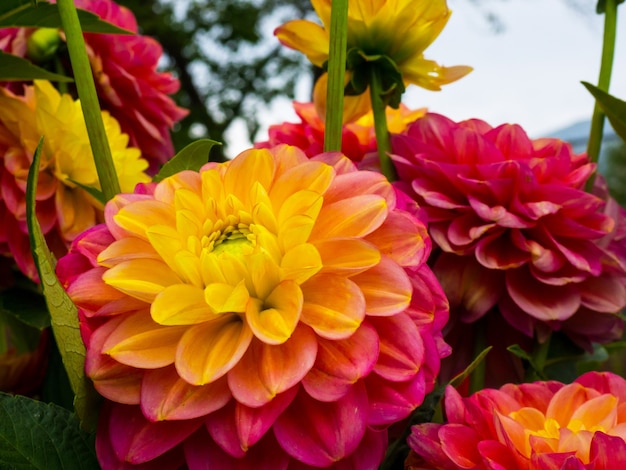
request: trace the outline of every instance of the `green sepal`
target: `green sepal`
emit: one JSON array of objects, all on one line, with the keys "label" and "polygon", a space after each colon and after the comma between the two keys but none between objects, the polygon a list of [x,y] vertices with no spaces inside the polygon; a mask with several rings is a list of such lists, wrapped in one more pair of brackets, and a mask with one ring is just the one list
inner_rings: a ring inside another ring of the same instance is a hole
[{"label": "green sepal", "polygon": [[[596,8],[596,12],[599,14],[604,14],[606,10],[606,0],[598,0],[598,2]],[[624,0],[617,0],[617,5],[618,5],[624,2]]]},{"label": "green sepal", "polygon": [[86,377],[84,373],[84,367],[86,352],[80,333],[77,309],[59,282],[55,272],[56,260],[47,246],[45,238],[37,219],[35,210],[38,173],[43,145],[43,136],[34,154],[27,181],[26,202],[27,221],[32,253],[39,275],[42,289],[51,317],[52,329],[56,340],[75,396],[74,401],[74,407],[83,428],[89,431],[95,429],[97,422],[99,397],[95,391],[92,384]]},{"label": "green sepal", "polygon": [[38,79],[42,79],[60,82],[73,82],[73,78],[51,72],[35,65],[26,59],[9,54],[0,51],[0,81],[28,81]]},{"label": "green sepal", "polygon": [[66,180],[77,186],[84,190],[101,203],[106,205],[107,200],[105,196],[102,191],[97,188],[85,185],[73,179],[69,178]]},{"label": "green sepal", "polygon": [[172,159],[167,162],[153,178],[153,182],[159,182],[168,177],[185,170],[197,171],[205,164],[209,161],[209,155],[211,148],[215,145],[221,145],[220,143],[209,139],[202,139],[191,143],[178,152]]},{"label": "green sepal", "polygon": [[601,89],[587,82],[581,82],[593,96],[600,107],[607,117],[613,128],[621,139],[626,142],[626,102],[614,97]]},{"label": "green sepal", "polygon": [[538,365],[533,357],[519,346],[518,344],[513,344],[515,345],[508,346],[507,350],[517,357],[526,361],[527,361],[531,369],[540,380],[546,380],[545,372],[544,372],[543,368]]},{"label": "green sepal", "polygon": [[352,71],[352,76],[350,81],[345,90],[345,95],[358,95],[364,93],[370,85],[371,75],[371,68],[377,68],[381,79],[381,87],[382,91],[381,95],[385,103],[393,108],[398,108],[405,88],[401,73],[396,64],[389,56],[377,54],[375,55],[369,55],[359,48],[353,48],[348,51],[347,58],[347,69]]},{"label": "green sepal", "polygon": [[0,469],[77,470],[90,470],[99,468],[95,450],[94,435],[81,430],[76,415],[65,409],[53,404],[48,404],[25,397],[0,393]]},{"label": "green sepal", "polygon": [[[0,27],[4,28],[9,27],[36,27],[61,28],[61,21],[57,5],[46,2],[40,1],[35,6],[31,1],[17,0],[2,0],[2,7],[0,7]],[[89,11],[78,9],[78,14],[81,25],[84,32],[113,34],[134,34],[133,32],[119,27],[101,19],[99,16]]]}]

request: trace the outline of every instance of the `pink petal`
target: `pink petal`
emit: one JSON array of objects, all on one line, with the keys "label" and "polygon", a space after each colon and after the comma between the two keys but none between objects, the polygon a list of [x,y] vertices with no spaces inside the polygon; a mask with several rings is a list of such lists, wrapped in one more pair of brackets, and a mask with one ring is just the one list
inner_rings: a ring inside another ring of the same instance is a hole
[{"label": "pink petal", "polygon": [[314,364],[318,348],[316,336],[310,328],[303,325],[294,331],[293,335],[284,343],[280,345],[269,345],[255,339],[241,359],[228,374],[228,384],[236,400],[246,406],[257,407],[268,403],[277,395],[287,390],[300,382]]},{"label": "pink petal", "polygon": [[401,313],[390,317],[380,318],[371,317],[370,321],[378,333],[380,352],[373,371],[385,379],[392,381],[406,381],[414,377],[420,369],[424,361],[424,345],[418,328],[408,315]]},{"label": "pink petal", "polygon": [[422,404],[426,393],[425,388],[424,374],[420,371],[414,378],[406,382],[390,382],[382,378],[376,374],[371,374],[364,380],[367,387],[370,409],[368,417],[368,425],[373,426],[386,426],[390,424],[401,420],[409,416],[413,410]]},{"label": "pink petal", "polygon": [[109,422],[109,429],[111,444],[119,460],[135,464],[146,462],[155,459],[182,442],[202,425],[202,420],[198,419],[174,422],[166,421],[153,423],[147,420],[141,413],[139,407],[114,404],[111,410]]},{"label": "pink petal", "polygon": [[295,397],[298,391],[298,387],[296,386],[278,395],[268,403],[257,408],[251,408],[241,404],[237,403],[235,411],[235,420],[237,428],[237,432],[241,445],[245,449],[250,448],[258,442],[273,425],[275,421],[291,403]]},{"label": "pink petal", "polygon": [[506,284],[510,296],[523,311],[537,319],[545,321],[558,320],[565,320],[572,316],[580,306],[581,298],[580,293],[576,286],[571,284],[560,286],[547,285],[538,281],[527,269],[516,269],[507,271],[506,276]]},{"label": "pink petal", "polygon": [[281,447],[294,458],[307,464],[320,467],[326,467],[351,454],[356,450],[365,433],[367,413],[367,395],[363,386],[356,385],[350,390],[347,395],[335,402],[325,403],[317,401],[308,396],[302,389],[290,406],[277,420],[274,426],[274,433]]},{"label": "pink petal", "polygon": [[[186,462],[190,470],[246,470],[250,469],[259,470],[286,470],[290,460],[289,456],[280,448],[272,434],[268,433],[257,445],[253,447],[242,457],[234,457],[223,451],[210,437],[204,429],[195,434],[185,442],[185,452]],[[175,467],[162,467],[166,469]]]},{"label": "pink petal", "polygon": [[315,365],[303,379],[302,384],[309,395],[317,400],[326,402],[335,401],[344,396],[359,379],[370,373],[378,357],[378,336],[374,328],[365,321],[361,326],[352,336],[343,340],[333,341],[322,339],[318,339],[318,351]]},{"label": "pink petal", "polygon": [[174,367],[171,366],[166,368],[146,371],[141,384],[141,406],[143,414],[152,421],[175,420],[187,420],[207,415],[225,405],[231,397],[225,378],[203,386],[192,386],[179,377]]}]

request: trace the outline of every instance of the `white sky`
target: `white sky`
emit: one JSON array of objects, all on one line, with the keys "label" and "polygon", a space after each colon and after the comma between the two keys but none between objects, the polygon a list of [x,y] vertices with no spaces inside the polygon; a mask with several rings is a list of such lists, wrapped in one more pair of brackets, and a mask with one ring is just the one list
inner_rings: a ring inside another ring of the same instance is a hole
[{"label": "white sky", "polygon": [[[471,74],[457,82],[446,86],[441,92],[432,92],[413,86],[409,87],[403,99],[410,108],[428,107],[430,111],[441,113],[455,120],[478,117],[494,125],[508,122],[521,124],[532,137],[544,136],[578,121],[590,119],[594,101],[579,81],[597,83],[601,52],[604,16],[595,14],[596,0],[480,0],[481,9],[471,4],[470,0],[448,0],[448,5],[453,11],[450,21],[438,39],[425,51],[425,56],[444,65],[469,65],[475,68]],[[619,7],[617,43],[610,93],[626,101],[626,3]],[[288,101],[277,103],[266,116],[267,125],[287,121],[298,122]],[[486,10],[496,13],[505,28],[503,32],[495,33],[483,14]],[[233,155],[250,145],[240,138],[230,139],[228,153]],[[309,83],[304,81],[295,99],[307,101]],[[259,140],[265,140],[266,134],[262,133]],[[230,136],[239,134],[235,128]],[[571,8],[570,4],[577,4],[579,8]]]}]

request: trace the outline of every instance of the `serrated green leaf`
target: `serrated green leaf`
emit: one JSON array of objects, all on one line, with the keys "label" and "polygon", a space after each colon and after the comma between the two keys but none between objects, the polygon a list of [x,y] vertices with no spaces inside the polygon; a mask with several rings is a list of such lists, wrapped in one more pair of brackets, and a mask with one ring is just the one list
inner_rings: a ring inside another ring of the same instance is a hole
[{"label": "serrated green leaf", "polygon": [[28,470],[32,469],[51,470],[90,470],[99,468],[96,456],[93,436],[81,430],[76,415],[61,407],[51,404],[47,404],[22,396],[16,396],[0,393],[0,470]]},{"label": "serrated green leaf", "polygon": [[453,386],[454,388],[458,388],[483,361],[492,348],[492,346],[489,346],[482,351],[462,372],[458,374],[450,380],[449,385]]},{"label": "serrated green leaf", "polygon": [[614,97],[606,92],[593,85],[583,81],[582,83],[596,100],[598,104],[607,117],[616,133],[626,142],[626,102]]},{"label": "serrated green leaf", "polygon": [[154,176],[153,181],[158,182],[181,171],[186,170],[198,171],[202,166],[208,162],[209,158],[209,152],[214,145],[222,145],[219,143],[209,139],[202,139],[191,143],[185,147],[180,151],[160,169],[157,175]]},{"label": "serrated green leaf", "polygon": [[73,179],[69,178],[68,177],[68,181],[74,184],[89,193],[93,197],[101,203],[106,205],[107,200],[103,193],[99,189],[85,185]]},{"label": "serrated green leaf", "polygon": [[44,79],[52,81],[65,82],[72,82],[73,78],[50,72],[33,64],[26,59],[9,54],[0,51],[0,81],[27,81],[37,79]]},{"label": "serrated green leaf", "polygon": [[[602,14],[605,13],[606,9],[606,0],[598,0],[597,6],[596,7],[596,11],[598,14]],[[618,0],[617,2],[617,6],[618,5],[624,2],[624,0]]]},{"label": "serrated green leaf", "polygon": [[55,273],[56,260],[48,248],[36,215],[35,207],[36,203],[36,191],[39,165],[43,143],[42,137],[35,152],[28,176],[26,197],[27,201],[27,220],[32,253],[40,277],[41,285],[50,314],[53,332],[61,353],[62,359],[75,395],[74,406],[84,428],[89,430],[94,429],[97,422],[97,405],[99,400],[91,382],[84,375],[85,349],[80,334],[77,309],[58,280]]},{"label": "serrated green leaf", "polygon": [[50,326],[50,316],[44,298],[29,290],[17,287],[6,290],[0,293],[0,312],[10,315],[14,317],[23,323],[40,330]]},{"label": "serrated green leaf", "polygon": [[[61,20],[59,14],[57,5],[51,4],[47,2],[39,2],[35,7],[29,1],[27,5],[22,4],[11,10],[3,8],[0,12],[0,27],[38,27],[61,28]],[[113,34],[134,34],[133,32],[121,28],[101,19],[99,16],[89,11],[78,9],[78,14],[82,29],[85,32]]]}]

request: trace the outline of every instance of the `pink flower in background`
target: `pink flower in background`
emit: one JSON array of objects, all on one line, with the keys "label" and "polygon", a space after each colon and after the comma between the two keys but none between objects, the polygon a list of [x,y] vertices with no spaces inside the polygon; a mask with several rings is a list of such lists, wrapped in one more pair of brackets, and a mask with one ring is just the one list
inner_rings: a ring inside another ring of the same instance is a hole
[{"label": "pink flower in background", "polygon": [[[294,102],[293,105],[296,113],[301,120],[300,123],[284,123],[270,126],[268,130],[269,137],[268,141],[254,144],[258,148],[269,148],[281,144],[293,145],[303,150],[307,156],[312,157],[322,152],[324,147],[324,130],[325,124],[316,111],[314,103],[306,103]],[[342,141],[342,153],[355,162],[362,162],[365,156],[377,150],[372,116],[371,112],[356,121],[348,123],[343,126]],[[410,122],[425,114],[425,109],[411,110],[402,104],[398,110],[387,108],[387,121],[390,132],[401,133]]]},{"label": "pink flower in background", "polygon": [[562,330],[583,347],[590,348],[590,342],[606,342],[620,337],[623,323],[617,314],[626,304],[625,270],[622,256],[624,220],[614,201],[584,192],[583,185],[595,168],[584,155],[575,155],[568,144],[555,139],[530,140],[518,125],[504,125],[494,128],[482,121],[472,120],[456,123],[440,115],[429,114],[415,121],[403,134],[392,137],[393,158],[400,180],[397,186],[414,197],[426,215],[432,239],[440,250],[434,262],[434,270],[450,301],[455,321],[475,322],[495,306],[510,325],[529,336],[537,335],[540,339],[551,330]]},{"label": "pink flower in background", "polygon": [[58,276],[79,309],[83,337],[87,347],[86,372],[108,402],[102,413],[97,439],[98,457],[104,470],[128,464],[172,469],[186,462],[189,468],[336,468],[376,469],[387,447],[387,427],[408,417],[434,386],[441,357],[450,353],[440,334],[449,313],[442,290],[425,262],[431,248],[424,225],[403,207],[412,205],[380,173],[360,171],[342,154],[323,154],[311,159],[294,147],[280,146],[271,150],[257,149],[244,152],[227,164],[208,164],[199,172],[184,171],[157,184],[139,185],[136,194],[119,194],[105,208],[106,223],[81,234],[58,264]]},{"label": "pink flower in background", "polygon": [[[135,33],[131,35],[84,34],[87,50],[101,104],[120,123],[122,130],[130,136],[132,145],[140,149],[144,158],[150,162],[152,174],[175,154],[170,134],[173,125],[187,115],[187,111],[177,106],[170,96],[178,91],[180,85],[178,80],[169,73],[158,71],[158,63],[163,53],[160,44],[152,38],[136,34],[138,30],[135,18],[130,10],[110,0],[75,0],[76,7],[91,11],[110,23]],[[0,29],[0,49],[6,52],[26,57],[28,39],[35,29]],[[11,90],[16,91],[14,83]]]},{"label": "pink flower in background", "polygon": [[499,389],[483,389],[463,399],[453,387],[447,387],[444,406],[447,419],[445,424],[428,423],[414,426],[408,442],[413,451],[407,460],[406,470],[453,469],[559,470],[611,470],[626,465],[626,380],[612,373],[589,372],[568,385],[552,381],[503,386]]}]

